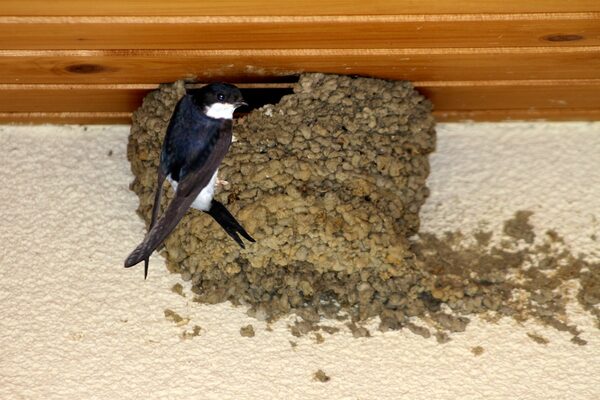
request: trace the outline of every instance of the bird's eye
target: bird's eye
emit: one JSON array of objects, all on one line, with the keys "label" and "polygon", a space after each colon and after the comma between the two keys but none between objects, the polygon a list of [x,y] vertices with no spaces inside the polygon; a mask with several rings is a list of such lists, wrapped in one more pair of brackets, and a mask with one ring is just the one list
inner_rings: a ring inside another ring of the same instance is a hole
[{"label": "bird's eye", "polygon": [[223,101],[225,98],[226,97],[222,94],[218,94],[217,97],[217,98],[219,101]]}]

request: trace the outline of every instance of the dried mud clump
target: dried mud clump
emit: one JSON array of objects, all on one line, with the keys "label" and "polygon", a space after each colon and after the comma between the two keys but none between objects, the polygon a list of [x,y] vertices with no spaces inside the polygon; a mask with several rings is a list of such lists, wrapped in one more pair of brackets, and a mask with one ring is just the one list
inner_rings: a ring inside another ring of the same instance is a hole
[{"label": "dried mud clump", "polygon": [[[192,280],[197,301],[212,303],[227,301],[249,304],[253,315],[261,319],[272,319],[296,310],[307,323],[316,324],[322,316],[337,317],[342,309],[354,321],[380,315],[388,328],[399,328],[408,317],[422,314],[435,303],[427,291],[427,274],[417,267],[406,238],[419,230],[418,212],[429,193],[425,183],[429,171],[428,154],[434,150],[435,135],[430,103],[413,89],[411,83],[319,74],[302,75],[292,94],[284,97],[278,104],[265,106],[236,121],[233,131],[238,140],[233,144],[220,169],[220,177],[230,182],[217,195],[257,241],[245,250],[240,249],[211,218],[197,211],[190,211],[164,244],[169,270],[180,272],[184,280]],[[173,108],[185,91],[182,83],[164,86],[147,96],[141,108],[134,113],[128,153],[135,179],[131,186],[140,198],[139,213],[149,222],[161,143]],[[162,206],[173,196],[169,187]]]},{"label": "dried mud clump", "polygon": [[327,382],[331,379],[323,370],[319,369],[313,375],[313,380],[320,382]]},{"label": "dried mud clump", "polygon": [[476,356],[479,356],[483,354],[485,350],[482,346],[475,346],[471,348],[471,352]]},{"label": "dried mud clump", "polygon": [[240,328],[240,335],[243,337],[254,337],[255,335],[255,331],[253,325],[250,324]]}]

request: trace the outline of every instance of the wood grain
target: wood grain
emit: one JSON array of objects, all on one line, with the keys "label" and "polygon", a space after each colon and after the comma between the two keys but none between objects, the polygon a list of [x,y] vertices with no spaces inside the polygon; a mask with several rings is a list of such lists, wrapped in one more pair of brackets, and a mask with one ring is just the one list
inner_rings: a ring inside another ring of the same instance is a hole
[{"label": "wood grain", "polygon": [[148,93],[150,89],[121,88],[109,89],[93,85],[83,88],[75,88],[68,86],[51,88],[43,87],[18,88],[19,84],[9,88],[0,86],[0,112],[120,112],[131,112],[140,105],[144,96]]},{"label": "wood grain", "polygon": [[[434,102],[436,112],[449,116],[456,112],[461,113],[489,111],[498,113],[504,110],[515,109],[539,112],[565,110],[594,110],[600,108],[600,79],[591,80],[539,81],[490,81],[480,82],[474,81],[452,82],[414,82],[418,90]],[[0,113],[105,113],[113,113],[128,114],[140,106],[143,98],[148,92],[156,88],[156,85],[30,85],[0,85]],[[282,85],[262,84],[266,91],[279,89]],[[250,85],[256,87],[261,85]]]},{"label": "wood grain", "polygon": [[573,12],[600,11],[600,3],[596,0],[575,0],[569,1],[555,0],[533,1],[511,0],[488,0],[482,1],[460,0],[372,0],[368,1],[324,0],[319,1],[311,0],[281,1],[257,0],[169,0],[105,0],[99,1],[83,0],[3,0],[0,9],[0,15],[18,16],[53,15],[128,15],[182,15],[340,15],[432,14],[449,13],[501,13],[524,12]]},{"label": "wood grain", "polygon": [[421,49],[292,50],[184,51],[169,50],[159,51],[0,51],[0,83],[147,83],[170,82],[180,79],[207,81],[223,80],[237,82],[275,81],[305,71],[351,74],[417,81],[428,80],[487,80],[520,79],[589,79],[600,78],[600,47],[578,47],[570,48]]},{"label": "wood grain", "polygon": [[496,122],[519,121],[600,121],[600,108],[596,109],[553,109],[535,110],[513,109],[496,110],[446,111],[434,111],[433,114],[438,122],[462,122],[466,121],[481,122]]},{"label": "wood grain", "polygon": [[320,72],[410,80],[434,102],[439,120],[568,119],[600,119],[600,0],[526,2],[519,0],[374,0],[367,2],[339,0],[275,2],[264,0],[169,0],[102,0],[3,0],[0,6],[0,122],[31,122],[126,123],[146,93],[160,83],[184,79],[193,82],[229,81],[249,85],[278,82],[284,86],[302,72]]},{"label": "wood grain", "polygon": [[189,18],[185,19],[148,17],[132,18],[61,18],[0,18],[0,49],[75,49],[255,49],[398,48],[461,47],[600,46],[600,13],[546,15],[542,20],[539,14],[487,16],[446,16],[447,19],[425,19],[421,16],[346,17],[297,18],[236,18]]},{"label": "wood grain", "polygon": [[80,113],[68,112],[40,112],[36,113],[20,112],[12,112],[8,113],[0,113],[0,124],[131,124],[131,113],[100,112],[84,112]]},{"label": "wood grain", "polygon": [[537,84],[525,85],[516,84],[498,85],[494,84],[450,86],[422,86],[417,89],[432,101],[435,106],[436,110],[451,110],[458,111],[481,110],[497,110],[514,109],[533,110],[556,109],[595,109],[600,108],[600,80],[592,81],[573,81],[563,82],[557,81],[552,84],[536,85]]}]

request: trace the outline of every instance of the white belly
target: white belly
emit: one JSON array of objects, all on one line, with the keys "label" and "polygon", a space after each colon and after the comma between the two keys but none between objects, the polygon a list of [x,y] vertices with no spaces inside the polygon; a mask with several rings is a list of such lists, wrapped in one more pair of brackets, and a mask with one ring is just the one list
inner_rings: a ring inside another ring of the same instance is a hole
[{"label": "white belly", "polygon": [[[217,177],[218,169],[213,175],[208,185],[203,188],[190,207],[203,211],[209,211],[214,194]],[[176,181],[172,180],[170,175],[168,174],[167,179],[172,186],[174,191],[176,191],[178,185]]]}]

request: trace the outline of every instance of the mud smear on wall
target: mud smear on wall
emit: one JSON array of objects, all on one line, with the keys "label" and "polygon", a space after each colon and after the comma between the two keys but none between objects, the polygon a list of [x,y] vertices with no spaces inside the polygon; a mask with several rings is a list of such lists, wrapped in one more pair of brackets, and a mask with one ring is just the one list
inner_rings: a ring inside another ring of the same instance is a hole
[{"label": "mud smear on wall", "polygon": [[[491,321],[504,317],[511,317],[518,321],[534,319],[559,330],[569,332],[575,344],[585,344],[577,327],[569,322],[566,303],[576,298],[584,309],[592,313],[599,322],[600,263],[589,261],[584,254],[575,255],[556,231],[548,229],[543,238],[537,238],[528,219],[533,213],[529,211],[518,211],[513,218],[505,222],[503,234],[497,244],[491,245],[492,232],[478,232],[468,237],[459,232],[449,232],[440,237],[430,234],[421,233],[411,248],[415,253],[420,267],[430,275],[432,287],[431,294],[434,301],[446,305],[451,313],[465,317],[477,314]],[[438,328],[456,330],[435,314],[428,316]]]},{"label": "mud smear on wall", "polygon": [[[582,343],[576,326],[568,324],[566,286],[572,280],[580,281],[579,302],[598,316],[598,268],[571,254],[557,234],[551,231],[539,244],[528,221],[531,212],[523,211],[507,222],[499,245],[492,245],[493,234],[479,231],[469,238],[458,231],[438,236],[423,233],[413,242],[406,239],[419,231],[418,211],[429,193],[425,183],[429,170],[427,155],[435,149],[435,135],[430,103],[414,90],[410,83],[317,74],[303,75],[292,93],[278,103],[256,110],[235,123],[234,134],[237,138],[220,169],[220,177],[230,182],[216,194],[258,242],[241,251],[209,216],[191,210],[164,244],[168,268],[192,283],[196,301],[207,303],[230,302],[249,306],[249,314],[259,319],[271,321],[294,312],[299,318],[290,328],[295,337],[318,331],[330,333],[336,329],[326,320],[343,321],[356,337],[370,336],[363,322],[379,316],[381,330],[406,328],[427,338],[433,333],[440,343],[448,340],[448,332],[464,331],[472,315],[484,315],[491,320],[507,316],[520,320],[534,318],[572,334],[575,342]],[[134,116],[128,151],[135,179],[131,186],[140,198],[139,214],[149,223],[161,143],[174,106],[185,90],[180,82],[151,93]],[[163,201],[163,207],[173,196],[170,187]]]}]

